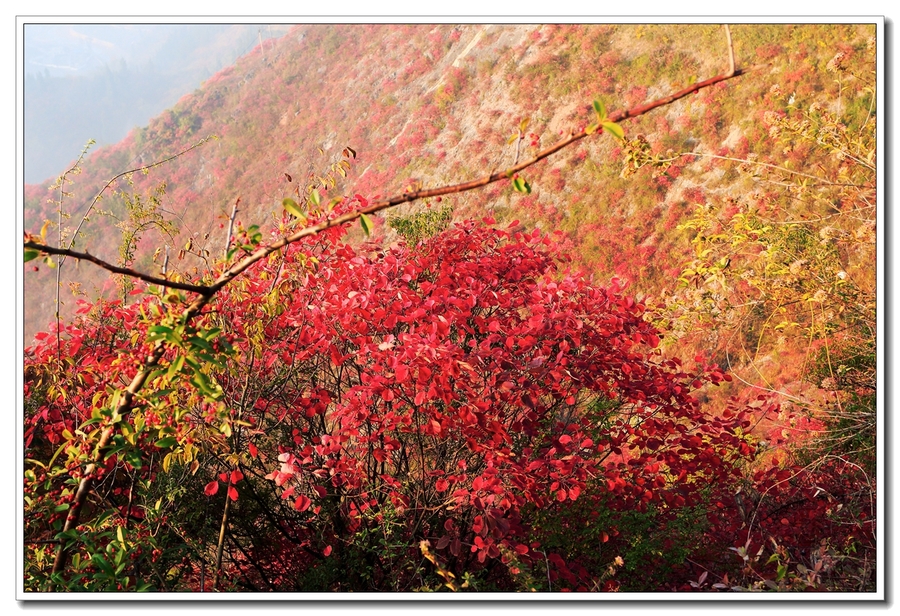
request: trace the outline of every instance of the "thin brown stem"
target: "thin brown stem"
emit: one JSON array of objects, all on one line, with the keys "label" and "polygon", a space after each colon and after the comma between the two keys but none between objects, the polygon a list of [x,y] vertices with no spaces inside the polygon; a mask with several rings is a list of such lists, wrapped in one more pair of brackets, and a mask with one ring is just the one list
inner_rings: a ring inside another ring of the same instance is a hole
[{"label": "thin brown stem", "polygon": [[227,529],[228,517],[231,499],[228,494],[231,488],[231,477],[229,476],[226,492],[225,503],[223,511],[217,548],[214,579],[212,588],[214,592],[218,590],[218,586],[220,579],[225,537]]},{"label": "thin brown stem", "polygon": [[729,25],[724,23],[724,28],[726,36],[728,46],[729,56],[729,75],[734,75],[736,69],[735,60],[734,49]]},{"label": "thin brown stem", "polygon": [[148,171],[178,158],[203,145],[214,136],[209,136],[202,139],[196,143],[181,151],[164,159],[136,168],[125,171],[118,174],[109,180],[93,199],[82,216],[79,223],[71,237],[68,248],[72,249],[76,238],[81,228],[86,221],[89,215],[106,190],[118,179],[124,176],[134,173]]},{"label": "thin brown stem", "polygon": [[234,221],[238,212],[238,206],[242,198],[238,197],[233,205],[231,213],[229,217],[229,223],[227,235],[225,244],[223,254],[226,255],[230,247],[233,234]]},{"label": "thin brown stem", "polygon": [[[65,185],[69,174],[77,170],[85,156],[89,147],[94,143],[91,139],[84,148],[75,163],[58,179],[59,187],[59,198],[57,202],[57,226],[58,246],[62,248],[63,240],[63,232],[62,219],[63,215],[62,208],[63,201],[65,197]],[[61,300],[60,296],[61,284],[61,267],[56,267],[55,309],[56,335],[57,359],[57,364],[61,366],[61,321],[60,312]]]}]

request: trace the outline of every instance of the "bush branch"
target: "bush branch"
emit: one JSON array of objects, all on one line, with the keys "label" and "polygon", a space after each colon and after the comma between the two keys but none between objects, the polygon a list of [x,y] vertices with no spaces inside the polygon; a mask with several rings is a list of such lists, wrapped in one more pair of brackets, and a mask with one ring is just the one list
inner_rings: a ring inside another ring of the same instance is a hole
[{"label": "bush branch", "polygon": [[91,262],[100,267],[113,273],[120,274],[149,283],[186,291],[203,294],[208,292],[208,287],[201,285],[196,285],[172,281],[142,273],[133,269],[115,265],[86,252],[80,252],[69,249],[58,248],[30,240],[26,240],[23,245],[25,249],[32,249],[48,255],[57,255]]}]

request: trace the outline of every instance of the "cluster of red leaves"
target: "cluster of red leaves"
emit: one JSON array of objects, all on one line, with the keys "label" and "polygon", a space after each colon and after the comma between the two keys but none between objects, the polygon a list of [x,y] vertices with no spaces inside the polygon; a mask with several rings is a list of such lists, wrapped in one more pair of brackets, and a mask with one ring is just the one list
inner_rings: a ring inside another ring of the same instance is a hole
[{"label": "cluster of red leaves", "polygon": [[[739,555],[746,553],[755,569],[744,569],[748,582],[777,579],[779,562],[764,559],[770,553],[787,554],[796,563],[807,563],[811,569],[819,550],[832,549],[843,556],[858,555],[860,561],[875,551],[876,490],[862,468],[841,456],[823,456],[806,465],[793,461],[789,453],[789,436],[801,440],[809,437],[800,430],[789,432],[779,427],[769,430],[767,447],[774,447],[773,451],[758,459],[739,480],[712,486],[706,516],[705,546],[691,557],[706,570],[722,573],[731,572],[733,579],[740,579],[743,563]],[[778,413],[779,407],[764,395],[748,403],[739,403],[736,397],[730,400],[724,412],[727,417],[736,408],[771,416]],[[830,573],[834,576],[846,575],[848,567],[844,562],[841,568]],[[804,425],[808,422],[798,420],[797,424]],[[691,590],[687,584],[681,590]]]}]

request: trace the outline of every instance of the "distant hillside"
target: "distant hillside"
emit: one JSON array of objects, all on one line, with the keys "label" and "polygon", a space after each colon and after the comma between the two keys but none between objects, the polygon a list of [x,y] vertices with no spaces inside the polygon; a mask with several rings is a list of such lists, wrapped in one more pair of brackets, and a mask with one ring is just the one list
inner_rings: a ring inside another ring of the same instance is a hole
[{"label": "distant hillside", "polygon": [[[186,92],[254,47],[260,40],[282,35],[289,26],[206,24],[157,25],[147,24],[118,25],[86,24],[30,24],[25,26],[24,48],[25,74],[25,176],[27,182],[38,182],[56,176],[90,138],[101,144],[112,144],[121,140],[134,127],[143,125],[151,118],[173,104]],[[122,105],[122,99],[129,99],[129,105]]]},{"label": "distant hillside", "polygon": [[[612,111],[663,96],[686,84],[723,72],[727,66],[725,37],[718,25],[308,25],[295,27],[286,37],[258,46],[119,143],[93,151],[70,187],[64,206],[74,227],[92,196],[116,173],[166,157],[211,134],[219,138],[134,181],[136,189],[145,193],[164,181],[167,189],[160,205],[181,232],[178,240],[147,232],[136,263],[149,271],[160,271],[149,255],[168,242],[174,256],[188,238],[214,255],[221,253],[225,223],[235,201],[240,197],[240,221],[265,225],[285,197],[328,169],[347,145],[359,154],[346,179],[331,190],[328,197],[352,192],[370,196],[400,193],[411,183],[428,186],[474,178],[513,163],[516,146],[507,142],[525,118],[529,120],[521,147],[521,157],[591,120],[590,102],[599,97]],[[525,225],[564,231],[578,262],[602,282],[619,276],[635,294],[657,295],[672,285],[691,250],[687,232],[676,230],[698,201],[734,198],[753,189],[734,161],[681,157],[662,175],[646,168],[623,178],[621,143],[602,134],[535,167],[526,174],[534,192],[524,197],[504,184],[446,199],[459,218],[490,211],[499,220],[521,219]],[[827,62],[839,48],[860,48],[875,31],[871,26],[772,25],[737,25],[732,28],[739,66],[767,63],[763,68],[623,125],[628,136],[644,135],[653,153],[692,151],[740,159],[753,155],[763,161],[779,150],[761,119],[784,106],[772,94],[773,86],[808,101],[835,87],[813,68]],[[43,266],[26,276],[26,340],[52,319],[55,273]],[[119,251],[115,218],[93,214],[76,246],[114,261]],[[26,188],[26,230],[38,232],[45,220],[57,221],[55,206],[47,202],[49,182]],[[79,281],[85,291],[110,285],[96,269],[67,263],[64,272],[64,313],[75,306],[65,280]],[[122,218],[122,199],[107,196],[99,207]],[[177,268],[204,267],[202,260],[187,255]],[[392,240],[394,232],[377,221],[377,232]]]}]

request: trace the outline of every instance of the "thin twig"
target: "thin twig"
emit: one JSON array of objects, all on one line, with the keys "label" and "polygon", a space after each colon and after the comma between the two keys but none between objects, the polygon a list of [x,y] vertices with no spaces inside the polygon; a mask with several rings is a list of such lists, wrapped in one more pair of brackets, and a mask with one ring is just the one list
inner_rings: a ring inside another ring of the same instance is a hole
[{"label": "thin twig", "polygon": [[[109,180],[93,199],[83,215],[78,225],[72,235],[69,244],[70,250],[74,245],[75,239],[88,216],[105,191],[118,179],[129,174],[146,171],[176,159],[203,145],[210,140],[214,136],[207,136],[189,147],[181,151],[162,160],[156,161],[147,165],[125,171],[118,174]],[[64,259],[60,261],[61,266]]]},{"label": "thin twig", "polygon": [[518,137],[516,141],[516,147],[514,159],[513,165],[517,164],[519,159],[520,153],[520,145],[524,138],[523,132],[519,129]]},{"label": "thin twig", "polygon": [[729,75],[733,75],[736,71],[734,49],[730,31],[730,28],[728,24],[724,24],[724,27],[727,40],[729,55]]},{"label": "thin twig", "polygon": [[[68,175],[78,169],[88,150],[94,142],[91,139],[85,146],[72,167],[67,170],[58,180],[60,193],[57,203],[57,226],[58,246],[62,247],[63,241],[62,212],[62,204],[65,197],[65,186]],[[60,311],[61,301],[60,297],[61,281],[61,267],[56,268],[55,310],[56,332],[57,364],[61,366],[61,322]]]},{"label": "thin twig", "polygon": [[225,503],[221,521],[219,538],[218,540],[215,567],[215,572],[212,590],[217,592],[221,574],[221,569],[225,537],[227,528],[229,509],[231,500],[229,494],[232,484],[230,474],[229,477],[225,497]]},{"label": "thin twig", "polygon": [[235,219],[238,212],[238,205],[242,199],[239,196],[233,205],[233,207],[229,219],[229,223],[227,235],[225,244],[223,252],[223,255],[227,255],[227,253],[230,247],[233,234],[233,228]]}]

